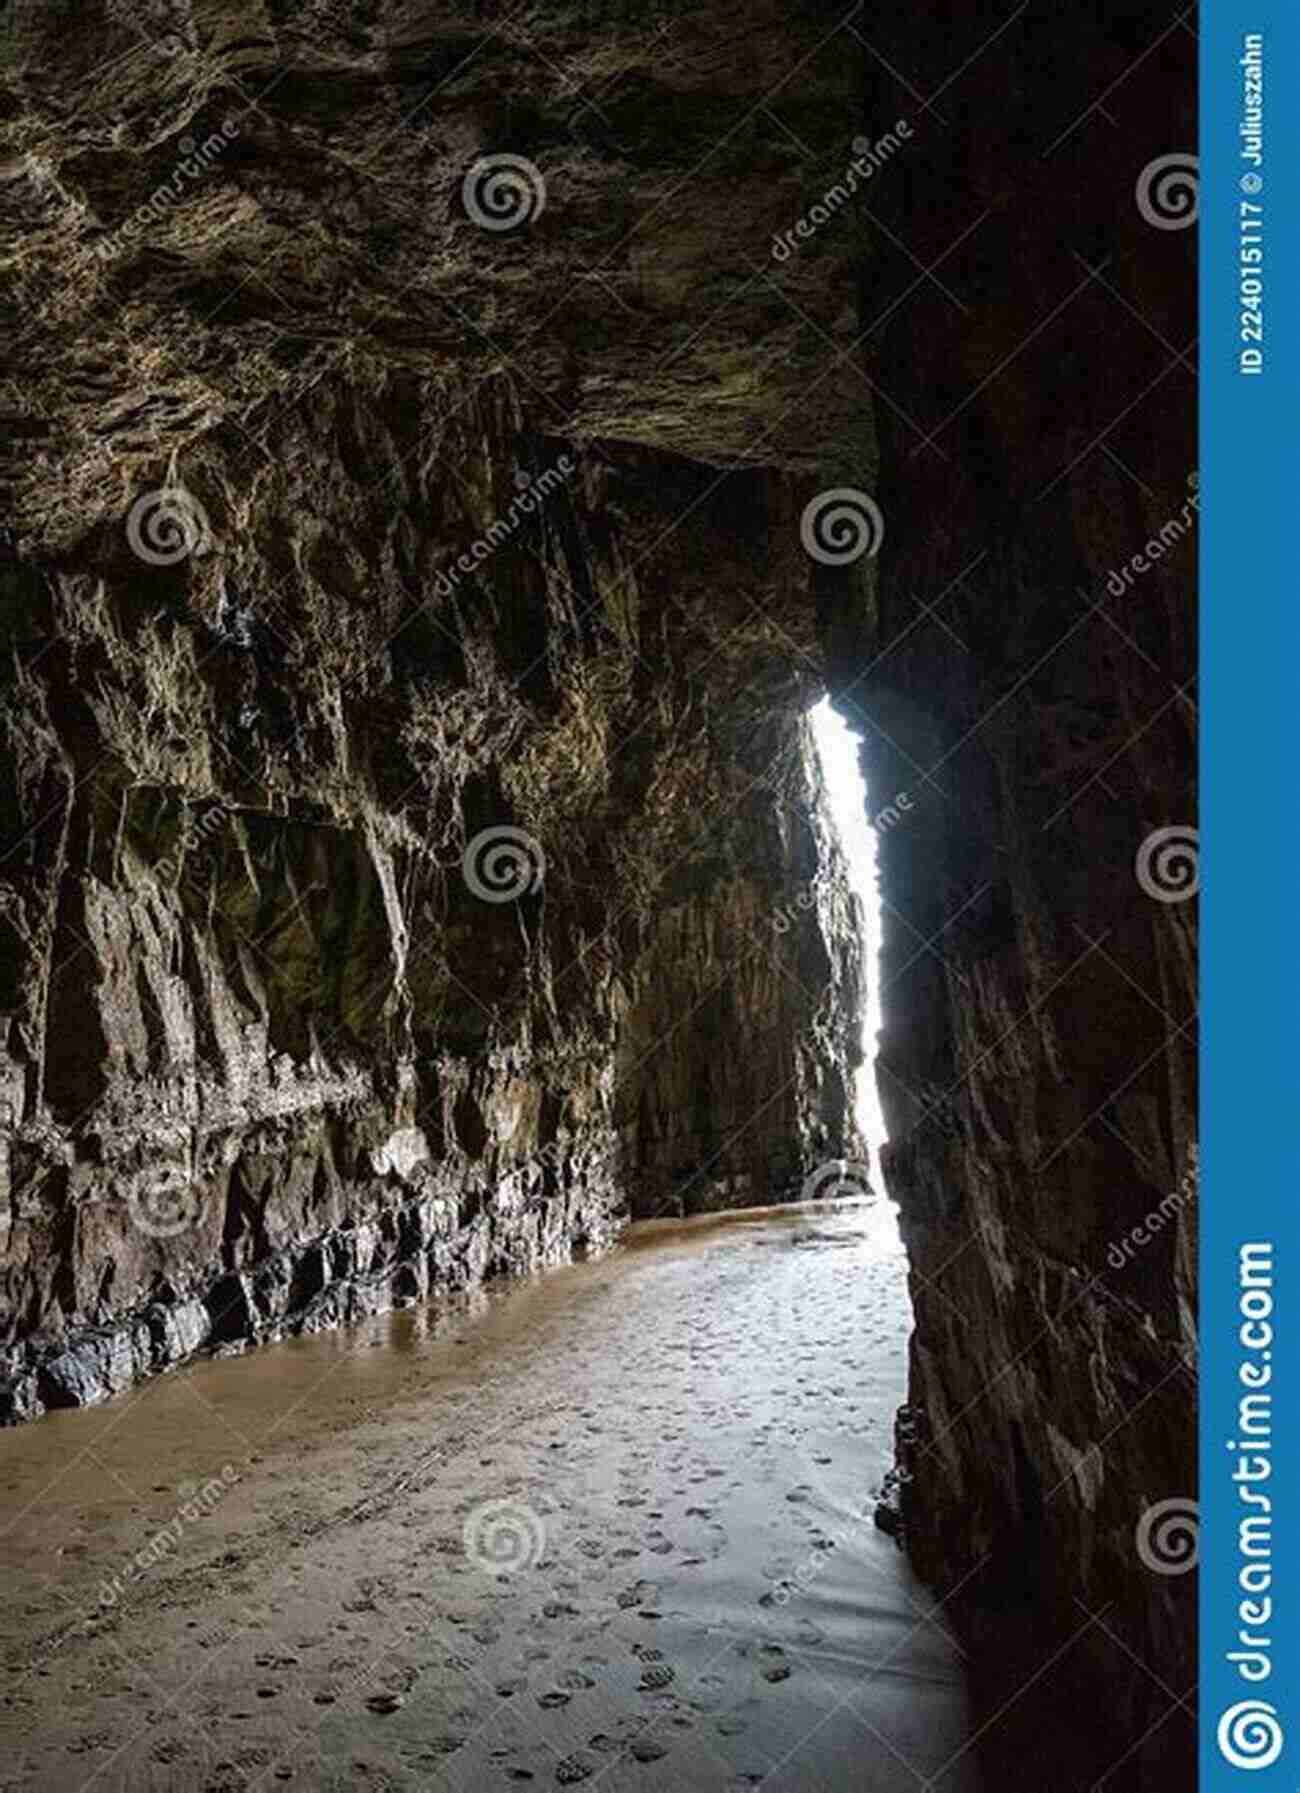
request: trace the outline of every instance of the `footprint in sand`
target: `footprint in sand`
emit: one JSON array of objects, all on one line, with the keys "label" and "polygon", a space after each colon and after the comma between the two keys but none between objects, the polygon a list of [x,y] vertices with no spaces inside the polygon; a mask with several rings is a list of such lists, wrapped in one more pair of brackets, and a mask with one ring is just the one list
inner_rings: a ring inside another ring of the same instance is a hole
[{"label": "footprint in sand", "polygon": [[378,1715],[388,1715],[398,1710],[405,1702],[403,1696],[389,1693],[382,1693],[370,1697],[366,1702],[367,1709],[372,1713]]},{"label": "footprint in sand", "polygon": [[667,1746],[653,1739],[647,1738],[634,1740],[630,1746],[630,1753],[638,1762],[648,1763],[660,1760],[668,1754]]},{"label": "footprint in sand", "polygon": [[748,1720],[737,1713],[733,1713],[717,1722],[716,1729],[723,1736],[730,1737],[739,1735],[747,1728]]}]

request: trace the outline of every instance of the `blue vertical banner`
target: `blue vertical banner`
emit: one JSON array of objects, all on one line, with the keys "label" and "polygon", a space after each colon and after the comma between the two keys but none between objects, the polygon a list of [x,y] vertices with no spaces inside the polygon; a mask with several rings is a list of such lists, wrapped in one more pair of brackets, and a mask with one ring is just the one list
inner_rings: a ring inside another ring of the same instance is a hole
[{"label": "blue vertical banner", "polygon": [[1200,1793],[1300,1788],[1300,902],[1300,5],[1297,0],[1218,0],[1202,14],[1200,239],[1203,751],[1202,864],[1204,1095],[1201,1249]]}]

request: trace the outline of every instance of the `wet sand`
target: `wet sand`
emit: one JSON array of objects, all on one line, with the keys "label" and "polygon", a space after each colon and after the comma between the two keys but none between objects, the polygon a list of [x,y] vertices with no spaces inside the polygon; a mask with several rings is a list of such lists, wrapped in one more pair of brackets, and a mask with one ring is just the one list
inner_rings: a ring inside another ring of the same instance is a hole
[{"label": "wet sand", "polygon": [[54,1415],[0,1436],[3,1693],[0,1709],[0,1787],[53,1793],[300,1788],[461,1790],[601,1783],[611,1791],[972,1792],[977,1784],[961,1656],[928,1594],[870,1518],[903,1388],[908,1313],[903,1258],[884,1206],[839,1205],[638,1226],[612,1255],[436,1310],[392,1314],[360,1328],[190,1366],[92,1411]]}]

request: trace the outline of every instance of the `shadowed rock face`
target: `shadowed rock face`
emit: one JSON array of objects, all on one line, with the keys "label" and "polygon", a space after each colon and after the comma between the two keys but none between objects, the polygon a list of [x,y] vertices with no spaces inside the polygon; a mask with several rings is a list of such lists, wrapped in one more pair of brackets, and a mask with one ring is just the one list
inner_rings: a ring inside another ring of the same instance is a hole
[{"label": "shadowed rock face", "polygon": [[[860,729],[873,810],[907,792],[880,845],[886,920],[882,1087],[917,1308],[902,1508],[910,1550],[974,1643],[991,1712],[1050,1664],[983,1742],[992,1773],[1141,1793],[1188,1784],[1193,1580],[1147,1570],[1134,1539],[1144,1509],[1193,1492],[1194,904],[1149,896],[1134,865],[1152,831],[1193,821],[1192,535],[1160,533],[1192,507],[1191,233],[1153,228],[1133,199],[1144,166],[1192,145],[1192,36],[1145,5],[1111,20],[968,5],[919,17],[829,6],[445,8],[207,7],[77,13],[31,0],[0,82],[5,538],[0,1004],[9,1011],[3,1288],[10,1416],[101,1396],[200,1347],[247,1342],[603,1246],[625,1216],[780,1198],[823,1158],[861,1153],[849,1111],[862,973],[844,874],[821,807],[802,714],[828,683]],[[879,556],[830,568],[800,547],[804,503],[844,483],[873,493],[886,522]],[[519,895],[477,894],[461,863],[468,842],[503,826],[527,835]],[[466,178],[485,155],[532,165],[513,195]],[[849,188],[855,136],[877,143],[901,119],[910,130]],[[1155,536],[1162,556],[1117,596],[1110,575]],[[1113,1247],[1165,1203],[1150,1242],[1115,1266]]]},{"label": "shadowed rock face", "polygon": [[[64,560],[11,566],[8,623],[18,668],[5,708],[11,789],[3,960],[13,1095],[6,1272],[11,1414],[96,1398],[195,1349],[328,1324],[502,1271],[522,1271],[609,1243],[623,1217],[783,1198],[826,1156],[857,1153],[850,1101],[862,991],[857,919],[826,817],[804,716],[817,665],[810,583],[782,482],[754,472],[713,493],[704,470],[644,453],[565,449],[530,432],[501,383],[477,389],[451,423],[417,382],[400,380],[367,391],[329,387],[277,424],[275,462],[244,528],[226,518],[248,499],[235,477],[214,489],[212,551],[159,568],[139,561],[107,525]],[[489,535],[524,493],[530,509],[441,596],[435,557]],[[771,917],[804,888],[817,897],[780,933]],[[420,444],[443,429],[443,458],[421,464]],[[784,598],[780,631],[762,619],[778,590]]]},{"label": "shadowed rock face", "polygon": [[[25,238],[3,301],[5,334],[24,350],[24,391],[9,390],[2,471],[13,479],[22,522],[52,541],[78,539],[92,516],[119,514],[136,469],[224,432],[247,450],[246,478],[256,478],[267,418],[331,375],[380,365],[445,384],[452,407],[469,383],[507,367],[542,428],[562,436],[649,443],[719,463],[819,470],[834,459],[852,467],[870,430],[860,393],[826,352],[853,339],[856,317],[849,254],[863,231],[859,213],[778,273],[770,245],[806,209],[808,159],[842,173],[854,151],[857,50],[835,6],[763,4],[745,11],[674,5],[655,15],[638,4],[438,6],[184,6],[172,13],[93,8],[74,33],[56,0],[24,0],[12,45],[0,206]],[[502,157],[537,171],[512,192],[500,187]]]},{"label": "shadowed rock face", "polygon": [[[832,683],[863,730],[868,787],[912,794],[912,809],[880,842],[885,918],[881,1092],[890,1133],[886,1178],[902,1210],[916,1312],[903,1505],[911,1552],[925,1575],[955,1599],[991,1709],[1040,1677],[988,1739],[993,1785],[1019,1781],[1031,1756],[1051,1785],[1089,1786],[1132,1747],[1106,1788],[1191,1785],[1193,1722],[1177,1701],[1195,1682],[1195,1576],[1153,1572],[1135,1535],[1144,1510],[1195,1496],[1195,909],[1186,884],[1194,854],[1138,865],[1154,831],[1195,823],[1195,231],[1154,228],[1136,200],[1143,168],[1195,145],[1195,39],[1168,16],[1143,6],[1115,21],[1026,11],[922,117],[920,147],[879,190],[882,223],[902,242],[862,284],[866,347],[889,401],[877,407],[885,538],[869,621],[847,624],[833,654]],[[927,96],[1007,20],[1003,8],[970,6],[957,42],[938,14],[878,21],[879,54]],[[1146,570],[1127,583],[1118,572],[1154,541]],[[882,63],[874,110],[896,103]],[[942,256],[942,290],[917,274]]]}]

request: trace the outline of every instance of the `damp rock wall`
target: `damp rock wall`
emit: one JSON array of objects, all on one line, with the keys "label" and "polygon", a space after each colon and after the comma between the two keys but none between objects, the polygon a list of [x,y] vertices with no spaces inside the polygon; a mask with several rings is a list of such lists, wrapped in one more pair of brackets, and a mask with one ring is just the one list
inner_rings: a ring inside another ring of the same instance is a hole
[{"label": "damp rock wall", "polygon": [[[211,452],[187,483],[211,531],[202,551],[152,565],[117,518],[62,558],[8,561],[3,719],[7,856],[0,886],[6,1107],[2,1269],[7,1417],[98,1399],[202,1349],[231,1349],[605,1249],[628,1217],[788,1198],[825,1156],[858,1154],[851,1104],[863,964],[844,869],[826,819],[804,714],[816,682],[743,598],[719,599],[717,584],[797,594],[785,615],[815,666],[813,597],[780,477],[751,473],[718,502],[702,469],[648,451],[604,452],[539,436],[502,380],[460,397],[397,375],[369,389],[331,384],[273,427],[274,467],[251,490]],[[771,917],[803,889],[815,894],[780,931]],[[656,554],[653,542],[689,508],[690,516]]]},{"label": "damp rock wall", "polygon": [[903,1521],[910,1555],[966,1635],[983,1711],[1006,1713],[981,1742],[992,1784],[1022,1780],[1029,1760],[1046,1785],[1162,1790],[1194,1781],[1194,1724],[1181,1700],[1195,1683],[1196,1305],[1196,570],[1194,145],[1195,39],[1154,9],[1077,21],[969,6],[956,43],[936,14],[878,23],[877,109],[903,102],[884,66],[903,72],[933,108],[917,117],[917,145],[879,187],[883,279],[862,282],[864,349],[888,399],[876,405],[884,543],[876,558],[825,577],[858,584],[861,608],[834,603],[833,689],[861,736],[870,792],[908,792],[909,806],[879,836],[884,920],[880,1093],[891,1138],[884,1167],[909,1252],[916,1322],[901,1443]]}]

